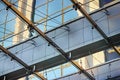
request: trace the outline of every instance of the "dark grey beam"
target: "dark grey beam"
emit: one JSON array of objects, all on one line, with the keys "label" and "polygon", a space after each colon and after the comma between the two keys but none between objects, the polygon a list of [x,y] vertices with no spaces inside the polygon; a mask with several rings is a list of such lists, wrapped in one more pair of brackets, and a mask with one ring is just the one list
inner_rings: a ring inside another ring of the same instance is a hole
[{"label": "dark grey beam", "polygon": [[31,20],[33,23],[34,21],[35,12],[36,0],[33,0],[32,7]]},{"label": "dark grey beam", "polygon": [[112,77],[110,78],[105,79],[107,80],[120,80],[120,74],[119,76]]},{"label": "dark grey beam", "polygon": [[[92,55],[93,54],[100,51],[110,48],[111,47],[107,44],[106,43],[104,40],[100,40],[100,41],[95,42],[79,48],[75,49],[71,51],[69,52],[71,52],[72,60],[76,60],[76,59],[90,55],[89,52],[90,50]],[[31,65],[31,67],[36,66],[36,70],[39,71],[43,71],[45,69],[51,68],[55,66],[57,66],[61,64],[68,62],[66,61],[65,61],[63,57],[60,55],[57,56],[49,59],[48,59],[44,61],[42,61],[38,63]],[[24,68],[22,69],[20,69],[16,71],[12,72],[2,76],[0,76],[0,80],[3,80],[4,76],[7,76],[8,80],[15,80],[22,77],[27,76],[26,71]],[[120,45],[120,34],[117,34],[117,35],[110,37],[108,37],[114,41],[112,42],[114,46]],[[68,51],[67,53],[69,53]]]},{"label": "dark grey beam", "polygon": [[88,20],[99,33],[105,40],[108,45],[110,46],[120,55],[119,51],[117,50],[115,46],[111,43],[112,40],[108,38],[108,37],[96,23],[85,10],[81,7],[80,3],[76,0],[71,0],[71,1],[74,5],[74,7],[80,11],[86,18],[87,20],[88,18]]},{"label": "dark grey beam", "polygon": [[28,27],[30,27],[36,31],[37,33],[38,31],[38,34],[42,36],[48,43],[49,44],[53,46],[59,53],[60,51],[60,53],[62,56],[66,61],[70,61],[70,63],[83,73],[85,76],[92,80],[96,80],[92,77],[94,76],[92,76],[81,67],[75,64],[66,54],[60,47],[47,36],[38,28],[29,20],[20,12],[15,8],[12,4],[5,0],[3,0],[1,1],[9,7],[7,8],[9,8],[15,13],[23,20],[30,26]]}]

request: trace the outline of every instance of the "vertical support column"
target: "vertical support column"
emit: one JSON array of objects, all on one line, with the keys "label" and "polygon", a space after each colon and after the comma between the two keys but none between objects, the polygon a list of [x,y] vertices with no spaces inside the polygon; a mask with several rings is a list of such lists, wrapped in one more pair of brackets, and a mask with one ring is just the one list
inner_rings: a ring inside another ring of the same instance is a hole
[{"label": "vertical support column", "polygon": [[[16,21],[15,27],[14,34],[20,33],[18,32],[23,31],[25,29],[20,27],[22,26],[23,28],[25,26],[23,22],[22,22],[17,16]],[[28,1],[26,0],[21,0],[19,1],[18,2],[18,9],[21,13],[25,15],[26,8],[26,4],[23,3]],[[13,44],[19,43],[19,42],[23,40],[23,33],[21,33],[18,35],[14,36],[13,39]],[[24,31],[27,33],[28,33],[28,31]]]},{"label": "vertical support column", "polygon": [[[17,16],[16,21],[14,34],[16,34],[22,31],[23,31],[25,32],[20,33],[20,34],[13,37],[13,44],[19,43],[20,42],[28,38],[29,38],[30,33],[28,29],[27,31],[28,28],[28,24],[27,26],[25,23],[23,23]],[[25,16],[30,20],[33,20],[33,13],[35,13],[31,10],[33,10],[33,5],[34,7],[33,3],[36,1],[32,0],[19,0],[18,3],[18,10]],[[26,31],[24,31],[25,29]]]}]

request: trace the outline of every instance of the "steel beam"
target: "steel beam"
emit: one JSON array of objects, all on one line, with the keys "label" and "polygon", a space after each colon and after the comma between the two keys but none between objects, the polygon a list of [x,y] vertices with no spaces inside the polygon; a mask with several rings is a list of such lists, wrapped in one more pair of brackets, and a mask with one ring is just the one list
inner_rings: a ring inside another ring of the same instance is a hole
[{"label": "steel beam", "polygon": [[47,80],[40,74],[38,76],[37,72],[35,72],[31,69],[33,68],[29,66],[24,62],[13,54],[2,46],[0,44],[0,50],[1,50],[6,54],[12,58],[12,59],[16,61],[24,67],[25,67],[25,68],[28,72],[28,74],[32,74],[33,73],[37,76],[43,80]]},{"label": "steel beam", "polygon": [[120,55],[119,51],[118,51],[114,45],[113,45],[111,40],[109,38],[102,30],[90,16],[81,6],[79,2],[76,0],[71,0],[71,1],[74,5],[74,7],[80,11],[92,25],[99,33],[105,40],[108,45],[110,46]]},{"label": "steel beam", "polygon": [[2,46],[0,44],[0,50],[1,50],[6,54],[12,58],[14,60],[15,60],[27,69],[30,70],[28,65],[25,63],[20,59],[13,54]]},{"label": "steel beam", "polygon": [[64,51],[55,43],[47,36],[38,28],[29,20],[20,12],[10,3],[6,0],[1,0],[2,2],[8,6],[8,8],[9,8],[15,13],[23,20],[32,28],[37,32],[38,32],[38,34],[42,36],[48,43],[49,44],[53,46],[59,53],[60,51],[60,53],[62,56],[66,61],[70,61],[72,65],[73,65],[79,70],[84,73],[84,75],[90,79],[91,80],[96,80],[92,77],[94,76],[92,76],[82,68],[78,66],[72,61],[71,61],[69,57],[68,59],[68,57]]}]

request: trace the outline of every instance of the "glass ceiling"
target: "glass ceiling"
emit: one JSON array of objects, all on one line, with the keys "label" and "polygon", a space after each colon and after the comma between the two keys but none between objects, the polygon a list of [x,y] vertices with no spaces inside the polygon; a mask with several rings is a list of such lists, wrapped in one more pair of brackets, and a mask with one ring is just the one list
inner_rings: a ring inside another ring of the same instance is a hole
[{"label": "glass ceiling", "polygon": [[[77,12],[73,10],[72,5],[70,1],[71,0],[36,0],[32,6],[30,3],[31,2],[27,2],[24,0],[7,0],[12,3],[14,7],[15,7],[26,16],[28,14],[32,15],[31,16],[30,20],[40,29],[45,32],[59,26],[72,19],[74,19],[78,17],[78,16]],[[17,17],[15,13],[10,10],[4,5],[2,4],[4,3],[0,2],[0,18],[1,16],[0,25],[0,44],[6,47],[13,45],[15,43],[19,43],[19,42],[24,40],[26,36],[19,36],[19,37],[24,39],[22,40],[18,40],[14,39],[14,36],[23,35],[21,34],[27,30],[21,28],[17,28],[20,30],[16,32],[15,33],[16,29],[14,28],[18,27],[15,25],[19,25],[16,23],[21,22],[22,25],[19,26],[25,26],[25,25],[27,26],[28,25],[21,20],[17,21],[18,18]],[[22,3],[23,6],[19,5]],[[33,33],[34,36],[37,34]],[[30,7],[31,9],[31,10],[29,9]],[[70,16],[72,17],[69,17]]]},{"label": "glass ceiling", "polygon": [[[38,28],[44,32],[46,32],[63,24],[64,24],[69,21],[79,17],[78,14],[78,12],[73,9],[72,4],[70,1],[71,0],[36,0],[36,2],[33,2],[35,3],[31,5],[28,1],[27,3],[26,0],[8,0],[9,2],[13,4],[14,8],[15,7],[26,16],[28,14],[30,14],[31,18],[30,19]],[[3,45],[4,47],[8,47],[12,45],[23,41],[31,37],[33,37],[37,35],[34,30],[32,31],[31,31],[27,28],[29,27],[25,22],[18,18],[19,17],[1,2],[0,3],[0,18],[1,16],[0,23],[0,45]],[[50,69],[45,71],[43,71],[43,73],[46,78],[48,77],[50,79],[61,77],[62,73],[60,73],[60,66],[56,66],[58,67],[52,68],[56,70],[54,70]],[[73,68],[73,66],[68,63],[67,64],[63,64],[63,66],[65,65],[69,65],[64,71],[66,72],[62,75],[67,75],[72,73],[77,72],[77,70]],[[19,28],[17,33],[15,32],[17,23],[21,23],[20,27],[23,26],[25,26],[25,28]],[[23,34],[27,32],[26,31],[29,33],[29,37],[24,36]],[[66,69],[70,69],[74,71],[70,73],[66,71],[69,71]],[[15,36],[19,36],[20,40],[15,39]],[[22,6],[18,5],[21,3],[25,6]],[[33,78],[32,80],[38,80],[34,78]],[[52,74],[54,74],[53,76],[49,76]],[[45,73],[50,72],[47,74]],[[32,9],[29,9],[30,7]],[[28,6],[29,8],[27,8]]]},{"label": "glass ceiling", "polygon": [[[9,2],[13,4],[14,8],[15,7],[29,19],[41,30],[44,32],[46,32],[50,30],[68,22],[71,20],[72,20],[79,17],[80,15],[80,13],[79,12],[74,10],[72,6],[72,4],[70,0],[32,0],[34,1],[30,0],[29,1],[25,0],[8,0]],[[0,18],[1,16],[0,25],[0,44],[6,47],[10,46],[14,44],[18,43],[36,35],[33,30],[31,31],[28,30],[28,25],[20,19],[19,19],[17,15],[4,5],[2,4],[4,3],[0,2]],[[89,7],[91,6],[86,4],[90,3],[89,4],[93,3],[98,6],[99,6],[98,1],[99,0],[92,0],[84,3],[86,8],[85,8],[88,12],[90,11],[96,10],[98,7]],[[29,34],[24,36],[25,33],[27,33]],[[88,8],[90,8],[89,11],[88,10]],[[18,38],[19,36],[19,39],[15,39]],[[24,29],[22,27],[23,25]],[[22,36],[20,35],[24,35]]]}]

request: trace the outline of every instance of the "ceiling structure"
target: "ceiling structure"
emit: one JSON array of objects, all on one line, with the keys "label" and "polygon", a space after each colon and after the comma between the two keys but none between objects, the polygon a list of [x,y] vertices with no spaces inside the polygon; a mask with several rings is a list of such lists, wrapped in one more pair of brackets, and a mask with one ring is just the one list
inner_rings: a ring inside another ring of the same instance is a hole
[{"label": "ceiling structure", "polygon": [[[81,55],[84,56],[90,54],[86,52],[85,52],[87,47],[89,48],[90,47],[93,52],[101,51],[101,50],[109,48],[107,47],[112,47],[119,55],[119,51],[115,45],[118,45],[120,40],[118,36],[119,36],[119,34],[110,36],[108,37],[101,29],[91,17],[79,4],[76,0],[72,0],[70,1],[74,4],[74,8],[75,8],[81,11],[83,14],[93,26],[103,38],[98,41],[97,41],[94,43],[92,43],[88,45],[81,47],[77,49],[72,50],[68,52],[67,51],[67,56],[66,53],[58,44],[57,44],[49,37],[48,37],[47,33],[42,32],[39,28],[37,28],[35,24],[24,16],[23,14],[16,9],[13,5],[14,4],[12,4],[5,0],[2,0],[2,1],[7,7],[7,9],[9,9],[13,11],[13,13],[14,13],[19,17],[25,22],[25,25],[27,22],[28,27],[31,29],[36,31],[38,35],[44,39],[42,40],[46,40],[48,44],[49,47],[49,45],[51,46],[55,49],[57,50],[60,55],[53,57],[55,58],[51,58],[48,60],[46,60],[42,62],[35,64],[36,65],[39,65],[45,62],[46,63],[50,61],[50,62],[54,62],[57,59],[61,59],[57,61],[59,61],[63,59],[64,59],[64,60],[60,62],[55,64],[54,66],[62,63],[69,62],[79,70],[87,77],[91,80],[95,80],[93,76],[84,70],[84,68],[76,63],[75,63],[74,59],[80,58]],[[0,48],[3,52],[9,56],[14,60],[21,64],[24,68],[21,69],[14,73],[20,72],[21,73],[22,73],[27,70],[28,72],[28,73],[21,76],[22,77],[30,74],[34,74],[41,78],[42,80],[46,80],[46,78],[44,78],[40,73],[39,74],[37,69],[38,69],[40,68],[35,68],[35,70],[33,70],[35,66],[34,65],[33,63],[31,66],[30,66],[23,61],[22,60],[7,49],[2,46],[0,46]],[[66,24],[64,24],[60,27],[58,27],[50,31],[49,32],[50,32],[60,28],[63,26],[68,27],[68,25],[71,23],[75,23],[73,22],[77,20],[75,20]],[[91,48],[91,46],[95,46],[99,48],[100,47],[104,46],[105,47],[95,50],[93,49],[95,48]],[[108,8],[117,4],[119,4],[119,2],[118,2],[113,5],[107,6],[105,10]],[[79,50],[82,53],[81,51],[87,54],[81,54],[79,56]],[[0,79],[4,79],[5,77],[5,75],[4,75],[0,77]],[[11,73],[7,75],[10,79],[11,76],[9,76],[10,74],[14,75]],[[104,8],[103,8],[99,10],[98,11],[98,12],[102,10],[104,10]],[[91,13],[93,14],[97,13],[96,11],[95,13]],[[79,19],[85,18],[83,17]],[[35,39],[33,38],[29,40]],[[24,43],[27,41],[22,42]],[[15,77],[18,78],[18,77],[19,76]],[[26,70],[23,69],[25,68]],[[116,42],[117,40],[118,42]],[[22,44],[21,42],[20,44]],[[71,55],[72,53],[72,57]],[[99,44],[101,45],[98,45]]]}]

